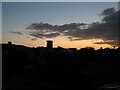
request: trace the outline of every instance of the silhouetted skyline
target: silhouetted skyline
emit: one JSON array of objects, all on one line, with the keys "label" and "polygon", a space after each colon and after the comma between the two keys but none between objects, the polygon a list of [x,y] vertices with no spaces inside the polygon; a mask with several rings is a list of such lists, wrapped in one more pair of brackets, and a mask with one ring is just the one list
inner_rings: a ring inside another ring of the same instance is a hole
[{"label": "silhouetted skyline", "polygon": [[[39,90],[43,89],[48,90],[52,89],[53,90],[62,89],[62,90],[66,89],[75,90],[99,90],[100,88],[104,88],[103,89],[107,87],[107,89],[110,87],[115,88],[119,88],[120,84],[120,59],[119,61],[120,55],[120,47],[115,49],[106,48],[104,49],[94,50],[94,48],[90,47],[82,48],[79,50],[74,49],[76,48],[71,48],[67,49],[59,47],[57,48],[51,48],[51,40],[50,43],[50,47],[43,47],[31,48],[20,45],[16,45],[9,41],[8,44],[2,44],[2,77],[2,89],[19,90],[24,90],[28,89],[35,90]],[[117,86],[119,87],[114,87]]]}]

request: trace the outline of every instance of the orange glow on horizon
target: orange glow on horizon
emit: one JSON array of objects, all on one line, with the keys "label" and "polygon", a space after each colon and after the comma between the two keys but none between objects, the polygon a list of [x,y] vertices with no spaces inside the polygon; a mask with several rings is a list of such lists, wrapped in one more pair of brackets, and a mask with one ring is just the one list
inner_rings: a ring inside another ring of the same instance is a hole
[{"label": "orange glow on horizon", "polygon": [[[27,38],[20,40],[22,39],[16,39],[10,40],[14,43],[13,44],[19,45],[23,45],[29,47],[39,47],[37,46],[43,47],[41,46],[46,47],[46,41],[48,40],[52,40],[53,42],[53,47],[55,48],[59,46],[65,48],[77,48],[79,51],[80,48],[91,47],[95,48],[96,49],[100,49],[100,47],[104,48],[109,47],[110,48],[113,46],[106,44],[92,44],[97,41],[98,42],[103,41],[99,39],[82,40],[74,41],[70,41],[67,37],[61,36],[58,37],[50,39],[38,39],[34,41],[28,40]],[[7,43],[9,41],[6,40],[5,42]]]}]

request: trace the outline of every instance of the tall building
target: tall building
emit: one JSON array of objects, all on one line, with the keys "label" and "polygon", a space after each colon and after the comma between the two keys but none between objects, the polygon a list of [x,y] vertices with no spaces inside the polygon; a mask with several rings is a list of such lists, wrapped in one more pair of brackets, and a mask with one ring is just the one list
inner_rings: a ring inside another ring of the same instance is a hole
[{"label": "tall building", "polygon": [[53,48],[53,41],[49,40],[47,40],[47,48]]}]

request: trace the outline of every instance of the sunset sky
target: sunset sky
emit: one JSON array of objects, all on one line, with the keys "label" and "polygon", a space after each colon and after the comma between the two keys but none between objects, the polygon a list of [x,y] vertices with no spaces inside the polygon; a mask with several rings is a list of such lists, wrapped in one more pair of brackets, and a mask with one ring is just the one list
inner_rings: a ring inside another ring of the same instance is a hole
[{"label": "sunset sky", "polygon": [[79,48],[86,47],[93,47],[97,49],[101,47],[111,47],[111,45],[116,45],[117,41],[117,32],[118,34],[117,27],[118,6],[118,2],[3,2],[2,5],[2,42],[4,43],[8,43],[6,42],[11,41],[15,44],[23,45],[31,47],[43,46],[46,47],[46,40],[53,40],[54,44],[54,47],[60,46],[66,48],[72,48],[70,47],[81,49]]}]

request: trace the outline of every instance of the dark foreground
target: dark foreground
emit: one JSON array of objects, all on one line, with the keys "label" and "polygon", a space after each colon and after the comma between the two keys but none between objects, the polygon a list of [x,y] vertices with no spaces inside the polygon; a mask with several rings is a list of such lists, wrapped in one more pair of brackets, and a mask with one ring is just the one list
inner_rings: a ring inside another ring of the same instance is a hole
[{"label": "dark foreground", "polygon": [[79,50],[71,49],[64,49],[59,47],[59,48],[50,49],[42,47],[34,48],[29,48],[24,46],[12,45],[3,44],[2,47],[2,65],[3,73],[2,71],[3,76],[2,85],[3,85],[2,90],[59,90],[57,89],[64,90],[93,90],[120,90],[120,61],[120,48],[114,49],[105,48],[107,49],[94,50],[93,48],[83,48]]}]

